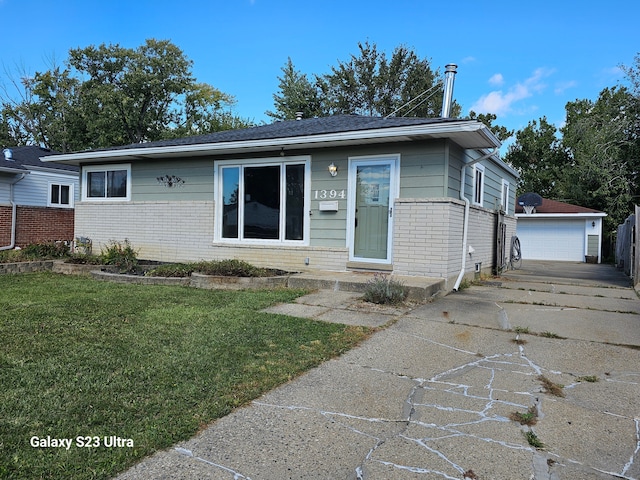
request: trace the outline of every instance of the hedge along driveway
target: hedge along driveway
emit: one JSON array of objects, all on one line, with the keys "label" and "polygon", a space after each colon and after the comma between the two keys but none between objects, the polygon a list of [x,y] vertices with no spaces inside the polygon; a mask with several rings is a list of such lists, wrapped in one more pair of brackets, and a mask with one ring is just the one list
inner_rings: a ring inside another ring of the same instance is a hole
[{"label": "hedge along driveway", "polygon": [[[0,457],[0,478],[108,478],[151,453],[194,435],[209,423],[306,370],[354,346],[368,334],[368,330],[260,312],[274,303],[291,301],[303,292],[288,289],[263,291],[211,291],[180,287],[112,284],[80,277],[40,273],[0,276]],[[61,446],[51,446],[53,439],[66,439]]]}]

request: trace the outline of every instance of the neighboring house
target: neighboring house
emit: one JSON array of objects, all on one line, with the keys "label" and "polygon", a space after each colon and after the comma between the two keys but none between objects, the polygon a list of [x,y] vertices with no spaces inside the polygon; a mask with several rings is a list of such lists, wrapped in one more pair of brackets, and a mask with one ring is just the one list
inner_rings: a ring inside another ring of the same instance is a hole
[{"label": "neighboring house", "polygon": [[373,270],[446,279],[449,290],[464,276],[504,263],[496,247],[498,231],[510,238],[515,232],[515,189],[517,173],[497,157],[498,140],[484,124],[474,120],[342,116],[286,121],[240,130],[58,156],[53,160],[81,167],[81,199],[76,205],[75,236],[91,238],[95,250],[112,240],[129,240],[142,258],[166,261],[237,258],[257,264],[291,270]]},{"label": "neighboring house", "polygon": [[0,251],[17,247],[23,247],[29,244],[61,241],[72,242],[74,230],[74,206],[79,189],[79,167],[40,161],[40,157],[56,154],[50,150],[35,146],[24,146],[4,149],[0,158]]},{"label": "neighboring house", "polygon": [[547,260],[589,262],[601,263],[602,239],[602,220],[606,213],[593,209],[547,199],[542,199],[541,205],[534,207],[531,213],[526,213],[522,205],[518,204],[516,208],[517,226],[517,235],[520,240],[523,260]]}]

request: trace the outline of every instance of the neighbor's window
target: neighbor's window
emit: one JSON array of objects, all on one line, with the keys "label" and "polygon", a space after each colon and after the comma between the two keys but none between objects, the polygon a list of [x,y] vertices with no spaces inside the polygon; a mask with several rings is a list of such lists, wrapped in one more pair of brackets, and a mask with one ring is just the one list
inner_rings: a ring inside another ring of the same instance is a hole
[{"label": "neighbor's window", "polygon": [[220,165],[218,170],[220,198],[218,211],[220,239],[290,241],[304,241],[305,221],[305,194],[307,182],[306,178],[307,162],[282,162],[275,164],[258,165],[254,163],[246,163],[238,165]]},{"label": "neighbor's window", "polygon": [[484,190],[484,166],[480,165],[475,165],[474,170],[474,198],[473,203],[482,206],[483,202]]},{"label": "neighbor's window", "polygon": [[83,200],[130,200],[130,188],[131,178],[130,165],[112,165],[114,166],[83,167]]},{"label": "neighbor's window", "polygon": [[48,206],[55,207],[73,207],[73,184],[57,184],[51,183],[50,188]]},{"label": "neighbor's window", "polygon": [[509,212],[509,195],[510,185],[508,181],[503,179],[502,182],[502,192],[501,203],[506,214],[510,213]]}]

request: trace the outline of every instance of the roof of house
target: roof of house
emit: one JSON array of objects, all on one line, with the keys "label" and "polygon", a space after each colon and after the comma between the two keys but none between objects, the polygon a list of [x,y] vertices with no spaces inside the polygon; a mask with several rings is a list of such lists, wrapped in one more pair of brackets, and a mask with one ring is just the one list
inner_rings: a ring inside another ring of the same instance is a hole
[{"label": "roof of house", "polygon": [[[604,212],[597,210],[567,203],[543,198],[541,206],[535,206],[535,214],[587,214],[591,213],[596,214],[603,214]],[[519,205],[516,205],[516,214],[524,214],[523,206]]]},{"label": "roof of house", "polygon": [[241,129],[224,131],[203,135],[173,139],[60,155],[55,161],[78,165],[82,163],[97,163],[107,161],[122,161],[218,154],[253,153],[340,146],[447,138],[466,149],[490,149],[500,147],[500,142],[486,125],[476,120],[464,120],[448,118],[389,118],[352,115],[337,115],[335,116],[275,122],[271,124]]},{"label": "roof of house", "polygon": [[41,161],[41,157],[48,156],[58,155],[58,152],[37,146],[19,146],[8,148],[11,152],[11,160],[5,159],[4,150],[0,156],[0,171],[11,173],[23,173],[35,168],[48,169],[63,170],[67,172],[78,172],[78,168],[74,166],[57,163]]},{"label": "roof of house", "polygon": [[172,146],[230,142],[276,139],[358,131],[386,129],[396,127],[407,127],[460,122],[456,119],[403,117],[373,117],[354,115],[336,115],[332,116],[297,120],[279,121],[269,124],[248,128],[224,131],[196,136],[115,147],[113,149],[145,148],[164,146]]}]

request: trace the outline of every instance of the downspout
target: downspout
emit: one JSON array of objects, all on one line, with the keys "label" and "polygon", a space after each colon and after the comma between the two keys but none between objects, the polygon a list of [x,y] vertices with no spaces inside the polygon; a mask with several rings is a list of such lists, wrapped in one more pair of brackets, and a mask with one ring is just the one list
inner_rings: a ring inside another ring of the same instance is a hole
[{"label": "downspout", "polygon": [[466,268],[466,262],[468,246],[467,245],[468,226],[470,207],[470,202],[465,195],[465,191],[467,167],[475,164],[494,155],[498,152],[498,148],[494,148],[491,152],[483,155],[476,159],[464,164],[461,170],[461,178],[460,199],[465,202],[464,218],[463,223],[462,261],[461,269],[452,290],[457,292],[464,276]]},{"label": "downspout", "polygon": [[0,251],[13,249],[15,246],[16,235],[17,219],[17,205],[14,199],[14,185],[20,181],[25,178],[26,174],[25,173],[21,174],[22,175],[10,184],[10,202],[12,206],[12,213],[11,236],[10,245],[0,247]]}]

